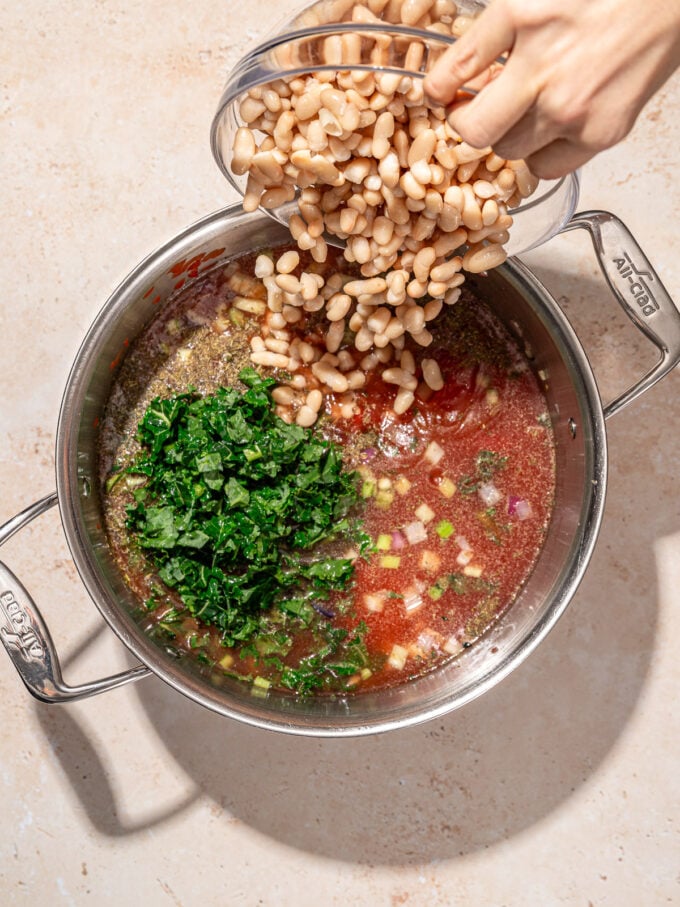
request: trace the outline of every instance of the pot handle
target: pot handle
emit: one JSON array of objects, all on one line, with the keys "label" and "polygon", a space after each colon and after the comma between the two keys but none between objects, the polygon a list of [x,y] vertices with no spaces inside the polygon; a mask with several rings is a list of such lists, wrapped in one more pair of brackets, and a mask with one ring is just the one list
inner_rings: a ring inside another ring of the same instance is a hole
[{"label": "pot handle", "polygon": [[620,219],[610,212],[594,210],[576,213],[562,230],[584,229],[589,232],[602,271],[616,299],[634,324],[661,352],[661,358],[642,378],[604,407],[604,417],[608,418],[634,400],[668,373],[680,360],[680,313],[640,246]]},{"label": "pot handle", "polygon": [[[11,570],[0,560],[0,638],[10,658],[30,693],[41,701],[49,703],[61,703],[83,699],[128,683],[150,673],[149,669],[142,665],[103,679],[75,686],[69,686],[63,682],[58,656],[49,632],[35,603],[25,588]],[[52,493],[22,511],[0,527],[0,546],[35,518],[48,510],[57,503],[57,493]]]}]

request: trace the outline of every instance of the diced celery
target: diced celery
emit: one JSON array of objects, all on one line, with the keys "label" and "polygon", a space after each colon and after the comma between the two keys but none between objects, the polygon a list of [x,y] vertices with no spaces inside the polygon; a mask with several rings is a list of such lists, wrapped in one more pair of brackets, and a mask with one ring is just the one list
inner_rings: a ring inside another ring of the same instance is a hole
[{"label": "diced celery", "polygon": [[435,531],[439,537],[443,540],[447,539],[453,534],[454,528],[452,524],[447,520],[443,520],[438,523]]},{"label": "diced celery", "polygon": [[114,487],[120,480],[125,473],[119,472],[107,478],[105,485],[105,489],[107,493],[111,491]]},{"label": "diced celery", "polygon": [[475,565],[470,564],[463,567],[463,575],[475,578],[479,578],[482,574],[483,570],[481,566]]},{"label": "diced celery", "polygon": [[361,494],[364,499],[370,498],[375,494],[376,488],[376,483],[374,479],[366,479],[362,485]]},{"label": "diced celery", "polygon": [[443,593],[443,589],[436,585],[432,585],[428,590],[428,595],[433,601],[437,601],[441,597]]},{"label": "diced celery", "polygon": [[376,505],[380,508],[386,510],[390,507],[394,499],[394,491],[391,489],[379,489],[376,495]]},{"label": "diced celery", "polygon": [[401,557],[393,555],[385,555],[380,558],[380,566],[387,569],[398,569],[400,565]]},{"label": "diced celery", "polygon": [[392,543],[392,538],[390,534],[380,534],[376,541],[376,548],[381,551],[389,551],[391,547]]},{"label": "diced celery", "polygon": [[448,477],[444,477],[439,485],[439,489],[443,496],[447,498],[452,498],[456,491],[456,486],[454,482]]},{"label": "diced celery", "polygon": [[229,318],[236,327],[242,327],[245,325],[246,319],[243,313],[239,310],[232,307],[229,310]]},{"label": "diced celery", "polygon": [[268,690],[272,683],[267,679],[263,677],[258,675],[253,680],[253,686],[259,688],[263,690]]}]

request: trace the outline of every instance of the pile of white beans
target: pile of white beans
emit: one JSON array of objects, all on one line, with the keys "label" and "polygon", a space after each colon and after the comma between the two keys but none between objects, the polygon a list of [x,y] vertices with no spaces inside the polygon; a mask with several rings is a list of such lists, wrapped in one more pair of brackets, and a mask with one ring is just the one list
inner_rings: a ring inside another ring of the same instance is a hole
[{"label": "pile of white beans", "polygon": [[[251,360],[255,366],[277,369],[288,374],[272,392],[279,417],[306,427],[314,424],[328,394],[332,394],[339,418],[349,418],[357,412],[355,392],[364,387],[369,373],[379,369],[382,380],[397,387],[393,406],[395,413],[403,413],[410,407],[420,386],[421,396],[442,388],[444,383],[438,363],[432,358],[423,358],[417,365],[413,353],[404,347],[404,331],[392,341],[363,353],[354,346],[343,345],[346,323],[345,315],[353,302],[347,290],[352,284],[363,283],[337,270],[326,279],[316,271],[303,271],[298,278],[292,272],[299,270],[300,256],[295,250],[287,250],[275,261],[266,254],[258,255],[255,265],[255,275],[262,280],[267,292],[266,309],[261,301],[238,296],[239,310],[262,315],[260,332],[251,338]],[[308,316],[323,309],[329,321],[322,345],[306,338],[302,328]],[[371,318],[380,318],[381,307],[373,307]]]},{"label": "pile of white beans", "polygon": [[[295,277],[292,253],[279,259],[276,267],[260,258],[256,272],[267,284],[269,330],[286,332],[309,311],[323,311],[327,319],[326,354],[336,360],[348,327],[361,363],[346,376],[334,365],[320,359],[314,371],[323,393],[291,409],[300,424],[312,424],[326,393],[345,394],[363,385],[360,375],[370,367],[380,367],[383,380],[399,385],[394,411],[405,412],[414,400],[419,370],[430,389],[441,387],[441,376],[433,358],[409,368],[414,355],[405,348],[407,336],[424,349],[433,341],[432,324],[444,305],[457,302],[465,271],[478,274],[503,263],[512,218],[508,210],[534,191],[537,182],[523,161],[504,160],[490,148],[476,149],[462,141],[447,121],[445,108],[428,102],[419,78],[375,70],[333,69],[275,81],[250,90],[240,103],[241,126],[235,134],[230,167],[236,175],[247,175],[244,210],[273,209],[297,198],[298,212],[289,219],[290,233],[300,249],[308,251],[316,263],[326,262],[328,236],[343,244],[345,260],[357,264],[363,279],[305,273]],[[338,0],[345,22],[390,21],[457,35],[469,24],[469,18],[458,16],[454,0],[367,0],[366,5],[350,0]],[[268,338],[256,337],[252,355],[254,364],[290,370],[297,358],[262,346]],[[352,63],[352,32],[326,39],[325,61],[338,65]],[[407,53],[407,66],[417,72],[425,49],[422,43],[412,42]]]}]

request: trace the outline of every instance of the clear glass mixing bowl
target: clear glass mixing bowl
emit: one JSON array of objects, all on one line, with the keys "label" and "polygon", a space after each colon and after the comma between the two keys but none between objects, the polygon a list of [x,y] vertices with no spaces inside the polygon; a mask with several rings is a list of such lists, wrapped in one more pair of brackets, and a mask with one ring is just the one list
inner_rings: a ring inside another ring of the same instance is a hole
[{"label": "clear glass mixing bowl", "polygon": [[[401,5],[399,0],[368,2],[365,7],[354,0],[318,0],[281,24],[276,34],[246,54],[233,69],[227,80],[211,129],[211,148],[218,166],[229,182],[241,195],[245,194],[247,177],[234,175],[231,168],[234,137],[238,128],[245,125],[239,114],[240,101],[251,89],[285,78],[291,78],[311,72],[361,70],[398,74],[422,80],[435,61],[456,39],[449,23],[446,35],[430,26],[422,27],[385,21],[392,4]],[[506,248],[509,255],[517,255],[536,247],[558,233],[571,218],[577,206],[579,194],[579,175],[574,173],[556,180],[541,181],[532,195],[511,211],[514,221]],[[465,20],[477,14],[486,4],[475,0],[457,0],[456,16]],[[266,212],[284,225],[298,208],[293,200]],[[367,11],[375,21],[346,21],[357,7]],[[455,6],[450,0],[435,0],[435,4]],[[370,9],[384,8],[375,16]]]}]

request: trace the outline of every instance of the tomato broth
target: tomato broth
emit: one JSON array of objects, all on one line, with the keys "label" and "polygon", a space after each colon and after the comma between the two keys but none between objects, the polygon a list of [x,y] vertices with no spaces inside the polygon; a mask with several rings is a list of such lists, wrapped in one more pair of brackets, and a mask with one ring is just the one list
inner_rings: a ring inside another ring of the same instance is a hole
[{"label": "tomato broth", "polygon": [[[445,384],[439,391],[420,384],[414,405],[400,416],[392,409],[397,389],[372,372],[354,393],[351,412],[328,394],[314,431],[342,449],[345,469],[356,470],[360,502],[356,508],[370,542],[369,550],[345,552],[355,566],[350,584],[315,604],[312,620],[301,623],[290,616],[273,615],[268,636],[227,646],[218,628],[203,623],[159,577],[128,531],[127,515],[135,490],[128,481],[116,481],[138,453],[137,426],[149,401],[196,388],[197,394],[211,394],[218,386],[237,386],[239,370],[247,364],[252,340],[262,316],[232,306],[246,279],[253,299],[259,298],[252,254],[217,269],[177,293],[130,348],[118,374],[101,427],[100,461],[105,521],[111,548],[125,578],[140,600],[139,617],[147,631],[178,657],[192,659],[218,684],[225,675],[241,677],[263,696],[272,685],[303,693],[347,693],[400,683],[441,666],[477,640],[512,602],[534,567],[551,517],[555,477],[554,442],[545,398],[528,363],[487,304],[465,289],[458,303],[445,308],[432,327],[434,341],[427,350],[411,345],[416,362],[425,355],[437,361]],[[306,683],[300,670],[320,663],[320,650],[340,638],[353,658],[326,657],[323,682]],[[310,318],[294,327],[310,342],[323,343],[323,326]],[[324,270],[352,276],[351,266],[331,253]],[[281,679],[297,672],[301,683],[294,687]]]}]

